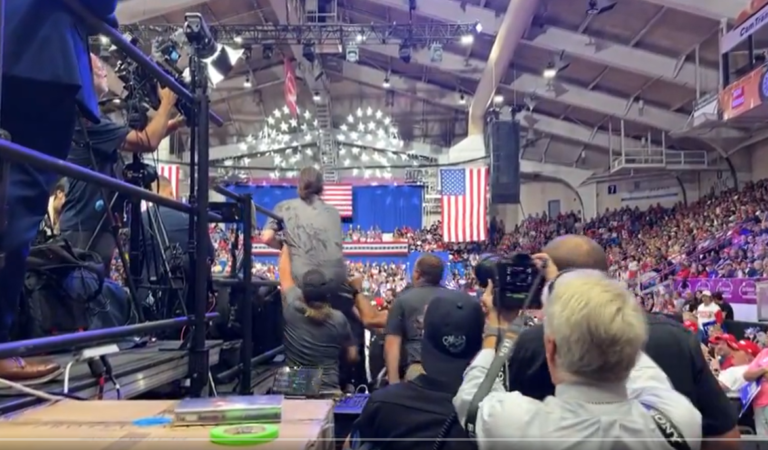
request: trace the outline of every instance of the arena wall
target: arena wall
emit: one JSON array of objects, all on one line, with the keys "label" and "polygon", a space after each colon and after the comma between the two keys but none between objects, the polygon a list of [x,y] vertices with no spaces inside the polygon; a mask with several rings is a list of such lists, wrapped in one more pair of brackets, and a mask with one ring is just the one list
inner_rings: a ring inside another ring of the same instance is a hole
[{"label": "arena wall", "polygon": [[768,140],[757,143],[754,145],[747,151],[742,152],[749,161],[749,165],[751,169],[751,179],[755,181],[768,178]]}]

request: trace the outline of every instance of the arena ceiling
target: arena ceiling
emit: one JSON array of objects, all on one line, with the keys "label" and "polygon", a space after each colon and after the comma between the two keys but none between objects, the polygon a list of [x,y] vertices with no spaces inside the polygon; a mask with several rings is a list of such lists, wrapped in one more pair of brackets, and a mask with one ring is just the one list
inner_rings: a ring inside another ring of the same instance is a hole
[{"label": "arena ceiling", "polygon": [[[507,105],[520,105],[522,124],[528,129],[523,158],[596,170],[608,169],[609,148],[618,146],[618,138],[608,133],[621,131],[623,119],[627,147],[642,148],[647,142],[677,150],[712,150],[701,140],[669,137],[686,126],[696,98],[718,91],[718,31],[721,18],[734,19],[750,0],[619,0],[611,11],[589,16],[586,0],[542,0],[531,25],[514,53],[510,67],[498,75],[498,91]],[[510,0],[418,0],[414,21],[435,23],[480,22],[483,33],[468,47],[459,43],[444,45],[442,62],[433,62],[428,49],[415,51],[409,65],[399,59],[397,46],[361,45],[359,63],[346,62],[344,54],[322,56],[323,75],[300,88],[298,103],[304,110],[316,109],[313,93],[322,91],[335,124],[361,108],[380,110],[394,119],[403,140],[448,147],[467,134],[467,112],[483,75]],[[257,135],[271,112],[284,106],[281,58],[264,59],[260,51],[254,51],[247,63],[241,63],[229,78],[218,85],[212,97],[214,110],[227,121],[223,128],[212,131],[212,146],[242,142],[248,135]],[[289,21],[285,0],[164,0],[126,0],[119,4],[118,17],[122,23],[166,24],[183,22],[183,12],[199,11],[213,24],[274,24]],[[338,18],[346,23],[408,22],[408,8],[405,0],[338,0]],[[544,69],[553,66],[561,68],[553,80],[543,77]],[[285,47],[284,54],[301,58],[296,49]],[[388,98],[384,84],[387,79],[393,95]],[[252,87],[244,87],[245,78],[250,78]]]}]

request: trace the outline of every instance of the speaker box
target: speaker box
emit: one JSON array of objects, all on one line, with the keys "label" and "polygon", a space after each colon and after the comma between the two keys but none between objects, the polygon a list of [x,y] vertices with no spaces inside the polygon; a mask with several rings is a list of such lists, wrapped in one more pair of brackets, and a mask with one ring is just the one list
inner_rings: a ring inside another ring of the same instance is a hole
[{"label": "speaker box", "polygon": [[520,124],[515,121],[495,121],[486,125],[486,143],[490,157],[490,192],[492,205],[505,204],[520,204]]}]

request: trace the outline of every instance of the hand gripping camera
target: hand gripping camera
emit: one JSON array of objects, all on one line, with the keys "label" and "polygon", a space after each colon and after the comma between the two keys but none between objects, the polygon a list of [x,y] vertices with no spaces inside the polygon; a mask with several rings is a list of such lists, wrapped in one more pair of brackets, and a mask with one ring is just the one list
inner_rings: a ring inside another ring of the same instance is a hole
[{"label": "hand gripping camera", "polygon": [[481,259],[474,269],[475,276],[481,288],[486,289],[492,279],[494,291],[493,300],[495,308],[502,311],[514,311],[524,309],[542,309],[541,296],[544,284],[544,278],[534,259],[529,254],[521,253],[517,253],[507,256],[490,255]]}]

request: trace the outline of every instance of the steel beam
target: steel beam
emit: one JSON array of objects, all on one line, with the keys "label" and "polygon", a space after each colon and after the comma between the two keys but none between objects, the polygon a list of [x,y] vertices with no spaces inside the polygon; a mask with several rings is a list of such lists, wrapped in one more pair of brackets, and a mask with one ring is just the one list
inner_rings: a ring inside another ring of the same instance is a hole
[{"label": "steel beam", "polygon": [[[544,134],[609,150],[611,146],[618,148],[620,138],[616,137],[611,138],[607,133],[547,116],[539,115],[534,116],[535,120],[531,120],[530,116],[523,114],[521,118],[521,124],[529,129],[533,129]],[[462,110],[466,110],[466,105],[459,102],[455,92],[432,85],[395,75],[389,75],[390,88],[416,99],[439,106]],[[382,89],[380,82],[387,74],[382,71],[358,64],[342,62],[342,77],[372,87]],[[631,148],[641,148],[644,146],[639,142],[625,137],[624,144]],[[467,98],[467,104],[472,98]]]},{"label": "steel beam", "polygon": [[[668,132],[677,131],[683,128],[688,120],[688,116],[660,108],[645,105],[641,110],[636,102],[630,102],[626,99],[594,91],[574,85],[553,80],[548,80],[539,75],[521,74],[510,84],[503,84],[499,86],[522,93],[529,93],[539,97],[571,106],[595,111],[605,115],[618,117]],[[460,77],[476,80],[480,80],[481,69],[484,65],[483,61],[472,58],[468,59],[452,53],[445,52],[441,63],[433,63],[427,50],[412,52],[412,61],[417,64],[424,65],[436,70],[451,73]],[[381,46],[365,48],[365,52],[373,52],[397,58],[397,49]],[[498,73],[497,78],[504,78],[505,73]]]},{"label": "steel beam", "polygon": [[718,21],[725,18],[731,20],[735,19],[741,11],[750,5],[750,0],[729,0],[725,1],[721,0],[642,0],[648,3],[689,13],[695,15],[712,19]]},{"label": "steel beam", "polygon": [[[646,51],[606,41],[556,27],[548,26],[541,29],[531,29],[529,38],[523,42],[539,49],[555,52],[565,51],[568,55],[611,67],[645,75],[692,89],[696,89],[696,65],[691,63],[685,63],[677,70],[679,65],[676,59]],[[482,27],[483,33],[495,35],[501,29],[502,18],[497,16],[495,11],[452,0],[419,0],[417,14],[437,20],[451,23],[455,22],[478,21]],[[702,87],[706,91],[717,90],[719,79],[716,69],[698,68]],[[407,3],[401,0],[370,0],[375,3],[402,10],[407,10]]]}]

